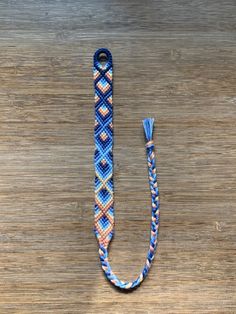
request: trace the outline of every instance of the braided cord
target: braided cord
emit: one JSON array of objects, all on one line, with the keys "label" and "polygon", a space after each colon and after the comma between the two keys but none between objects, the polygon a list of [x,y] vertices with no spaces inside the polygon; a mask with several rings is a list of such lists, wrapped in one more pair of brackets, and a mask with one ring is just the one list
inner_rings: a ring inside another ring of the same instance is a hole
[{"label": "braided cord", "polygon": [[[157,176],[155,160],[154,145],[152,138],[154,123],[154,119],[148,118],[143,120],[144,133],[147,141],[146,146],[147,159],[149,176],[149,183],[152,201],[152,214],[151,225],[150,244],[145,264],[142,271],[138,277],[132,282],[120,280],[113,272],[108,260],[108,247],[114,232],[114,208],[113,185],[113,117],[112,94],[112,56],[108,49],[102,48],[96,51],[94,57],[94,67],[93,71],[94,77],[95,101],[95,127],[94,131],[95,145],[95,154],[94,158],[95,168],[95,204],[94,213],[95,222],[94,231],[99,243],[99,254],[102,268],[108,280],[117,287],[123,289],[132,289],[140,285],[147,275],[152,263],[157,246],[157,241],[159,229],[159,193],[157,183]],[[105,53],[107,60],[104,66],[99,60],[99,56]]]}]

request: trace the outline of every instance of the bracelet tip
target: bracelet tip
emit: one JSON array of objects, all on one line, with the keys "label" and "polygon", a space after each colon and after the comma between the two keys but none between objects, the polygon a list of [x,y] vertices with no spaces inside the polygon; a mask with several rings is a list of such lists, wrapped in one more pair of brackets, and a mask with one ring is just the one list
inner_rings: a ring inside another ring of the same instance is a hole
[{"label": "bracelet tip", "polygon": [[145,118],[143,121],[143,125],[145,136],[147,141],[151,141],[153,138],[154,121],[154,118]]}]

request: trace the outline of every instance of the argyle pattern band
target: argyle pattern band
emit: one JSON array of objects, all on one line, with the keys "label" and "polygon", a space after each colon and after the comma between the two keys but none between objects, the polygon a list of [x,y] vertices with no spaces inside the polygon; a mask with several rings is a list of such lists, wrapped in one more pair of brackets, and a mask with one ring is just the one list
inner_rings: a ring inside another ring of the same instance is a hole
[{"label": "argyle pattern band", "polygon": [[[157,241],[159,230],[159,193],[157,183],[157,177],[155,161],[154,144],[152,138],[154,123],[154,119],[148,118],[143,121],[144,132],[147,141],[146,146],[147,157],[149,177],[149,183],[152,201],[152,214],[151,227],[150,244],[145,264],[139,276],[132,282],[120,280],[113,272],[108,260],[108,246],[113,236],[114,228],[114,208],[113,185],[113,116],[112,93],[113,92],[112,81],[113,70],[112,55],[108,49],[102,48],[96,51],[94,55],[94,65],[93,69],[95,97],[95,126],[94,130],[95,150],[94,158],[95,170],[95,186],[94,231],[99,244],[99,254],[102,268],[107,278],[112,284],[121,289],[132,289],[138,287],[147,275],[152,263],[157,246]],[[100,60],[100,55],[105,55],[106,59],[104,65]]]}]

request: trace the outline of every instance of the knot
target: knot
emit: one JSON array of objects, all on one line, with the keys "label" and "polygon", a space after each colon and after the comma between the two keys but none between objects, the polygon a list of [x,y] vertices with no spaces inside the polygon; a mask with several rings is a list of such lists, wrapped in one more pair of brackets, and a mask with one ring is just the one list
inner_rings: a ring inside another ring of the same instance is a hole
[{"label": "knot", "polygon": [[151,140],[147,142],[145,146],[147,147],[145,148],[149,148],[154,147],[154,143],[153,140]]}]

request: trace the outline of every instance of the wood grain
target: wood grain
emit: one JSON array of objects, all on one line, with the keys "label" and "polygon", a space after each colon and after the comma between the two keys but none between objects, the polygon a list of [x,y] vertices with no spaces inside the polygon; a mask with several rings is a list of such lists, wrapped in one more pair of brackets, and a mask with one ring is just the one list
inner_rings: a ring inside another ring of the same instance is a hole
[{"label": "wood grain", "polygon": [[[236,4],[234,0],[194,1],[148,0],[144,1],[46,0],[8,0],[0,2],[0,275],[0,313],[48,313],[133,313],[137,314],[160,313],[236,313],[236,236],[236,123],[236,74]],[[121,277],[132,280],[143,266],[148,244],[150,217],[150,203],[142,126],[140,121],[148,115],[156,119],[155,143],[157,147],[159,180],[161,200],[161,228],[157,256],[149,277],[137,291],[127,294],[117,291],[106,282],[99,264],[96,241],[93,232],[93,154],[94,150],[93,135],[94,113],[93,103],[92,58],[94,51],[102,45],[112,50],[114,61],[114,92],[116,233],[110,252],[112,268]]]}]

